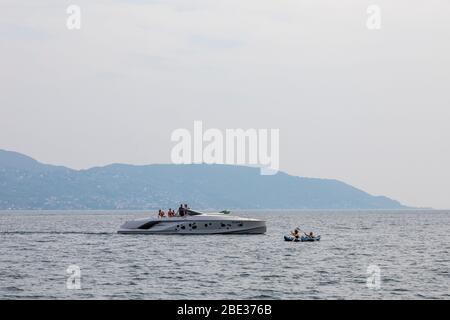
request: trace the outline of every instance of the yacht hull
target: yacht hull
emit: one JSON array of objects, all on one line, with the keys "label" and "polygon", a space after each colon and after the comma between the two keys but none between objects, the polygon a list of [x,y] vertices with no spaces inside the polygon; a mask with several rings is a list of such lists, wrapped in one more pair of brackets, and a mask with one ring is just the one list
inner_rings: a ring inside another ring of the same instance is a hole
[{"label": "yacht hull", "polygon": [[128,221],[118,230],[119,234],[204,234],[262,234],[266,232],[266,226],[265,221],[255,219],[251,219],[236,217],[230,217],[206,216],[201,216],[181,218],[162,218],[158,219],[152,218]]}]

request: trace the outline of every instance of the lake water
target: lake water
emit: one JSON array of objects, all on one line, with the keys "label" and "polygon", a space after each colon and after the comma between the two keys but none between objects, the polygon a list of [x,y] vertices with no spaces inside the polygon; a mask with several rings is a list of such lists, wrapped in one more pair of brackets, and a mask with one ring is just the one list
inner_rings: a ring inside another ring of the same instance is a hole
[{"label": "lake water", "polygon": [[[263,211],[237,212],[233,214],[266,219],[268,228],[265,235],[121,235],[114,233],[125,220],[149,215],[145,212],[67,211],[2,211],[0,215],[0,299],[32,298],[37,299],[283,299],[450,299],[450,211]],[[322,235],[322,241],[313,243],[295,243],[283,241],[283,235],[296,226]],[[80,289],[68,289],[66,283],[70,275],[66,270],[71,264],[80,267]]]}]

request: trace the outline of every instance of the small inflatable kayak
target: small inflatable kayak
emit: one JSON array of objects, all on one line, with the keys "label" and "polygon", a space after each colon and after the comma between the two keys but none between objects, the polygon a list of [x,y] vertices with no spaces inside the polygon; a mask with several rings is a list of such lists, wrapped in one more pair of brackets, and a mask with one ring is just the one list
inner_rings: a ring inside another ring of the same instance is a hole
[{"label": "small inflatable kayak", "polygon": [[294,238],[296,237],[288,236],[284,236],[284,240],[287,241],[291,241],[298,242],[301,240],[299,239]]},{"label": "small inflatable kayak", "polygon": [[321,236],[320,235],[318,236],[313,237],[307,236],[302,236],[301,238],[301,242],[309,242],[320,241]]},{"label": "small inflatable kayak", "polygon": [[320,241],[321,235],[313,237],[307,236],[302,236],[298,239],[294,238],[296,237],[288,236],[284,236],[284,240],[286,241],[301,242],[309,242]]}]

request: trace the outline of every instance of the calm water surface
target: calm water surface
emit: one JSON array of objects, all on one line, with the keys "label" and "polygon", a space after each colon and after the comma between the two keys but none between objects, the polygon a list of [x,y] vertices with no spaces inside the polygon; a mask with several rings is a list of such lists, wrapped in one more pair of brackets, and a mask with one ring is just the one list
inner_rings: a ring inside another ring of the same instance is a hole
[{"label": "calm water surface", "polygon": [[[236,212],[237,215],[261,218],[267,220],[268,232],[264,235],[205,235],[191,236],[169,235],[119,235],[114,233],[125,220],[148,216],[146,212],[66,211],[44,211],[0,212],[0,299],[30,298],[39,299],[266,299],[450,299],[450,211],[306,211]],[[292,243],[283,241],[283,235],[296,226],[322,234],[322,241],[314,243]],[[81,290],[67,290],[66,283],[69,276],[66,271],[69,265],[78,265],[81,270]],[[371,264],[380,267],[380,289],[367,288],[368,268]]]}]

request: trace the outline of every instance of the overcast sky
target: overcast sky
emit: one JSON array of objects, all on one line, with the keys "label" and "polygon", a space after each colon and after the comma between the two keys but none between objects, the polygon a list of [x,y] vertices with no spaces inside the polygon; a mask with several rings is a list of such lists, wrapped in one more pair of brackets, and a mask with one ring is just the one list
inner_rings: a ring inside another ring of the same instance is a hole
[{"label": "overcast sky", "polygon": [[[339,179],[375,195],[386,195],[409,205],[450,209],[450,2],[446,0],[386,0],[380,1],[350,0],[238,0],[161,0],[155,1],[133,0],[70,0],[2,0],[0,6],[0,148],[24,153],[46,163],[65,165],[74,168],[84,168],[117,162],[141,164],[170,162],[171,134],[176,127],[192,129],[194,120],[202,120],[205,128],[280,128],[280,169],[301,176]],[[367,7],[373,3],[381,8],[381,30],[370,30],[366,27]],[[67,8],[71,3],[81,7],[81,30],[67,30]]]}]

